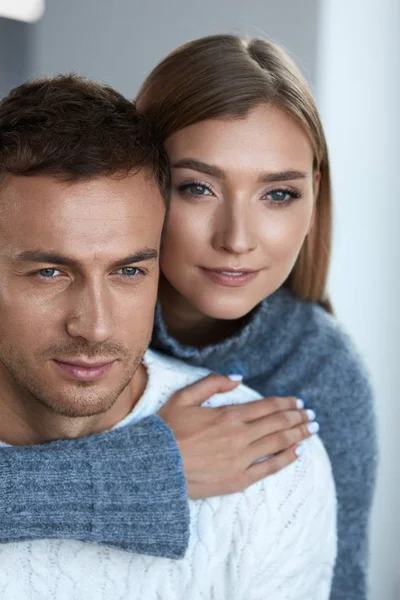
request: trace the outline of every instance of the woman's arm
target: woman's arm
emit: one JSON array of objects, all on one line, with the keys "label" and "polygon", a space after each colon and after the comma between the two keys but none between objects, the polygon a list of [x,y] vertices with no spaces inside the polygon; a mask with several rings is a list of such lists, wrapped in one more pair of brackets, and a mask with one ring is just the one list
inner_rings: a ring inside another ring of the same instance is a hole
[{"label": "woman's arm", "polygon": [[66,538],[106,544],[139,553],[178,558],[184,556],[189,536],[189,515],[185,481],[180,454],[171,430],[158,416],[151,416],[132,426],[101,434],[66,441],[62,440],[41,445],[26,447],[5,447],[0,449],[0,542],[45,538]]},{"label": "woman's arm", "polygon": [[[189,536],[188,496],[201,498],[232,493],[282,469],[297,459],[296,448],[299,442],[310,436],[307,427],[308,417],[305,411],[298,410],[296,398],[269,398],[245,405],[219,408],[204,408],[200,405],[216,393],[234,389],[239,384],[219,375],[211,375],[174,394],[161,411],[168,425],[159,416],[151,416],[135,424],[109,432],[71,440],[62,440],[37,446],[0,448],[0,543],[29,539],[52,538],[67,538],[106,544],[134,552],[174,558],[182,557],[187,547]],[[280,454],[254,466],[254,461],[275,452]]]},{"label": "woman's arm", "polygon": [[[318,417],[321,423],[321,437],[330,457],[336,486],[338,501],[338,553],[335,569],[331,595],[331,600],[366,600],[368,593],[367,585],[368,581],[369,535],[370,516],[376,478],[378,449],[375,414],[372,389],[363,367],[356,356],[344,349],[336,353],[320,371],[318,386],[320,390],[323,382],[335,382],[324,393],[330,408]],[[312,403],[312,390],[309,397]]]}]

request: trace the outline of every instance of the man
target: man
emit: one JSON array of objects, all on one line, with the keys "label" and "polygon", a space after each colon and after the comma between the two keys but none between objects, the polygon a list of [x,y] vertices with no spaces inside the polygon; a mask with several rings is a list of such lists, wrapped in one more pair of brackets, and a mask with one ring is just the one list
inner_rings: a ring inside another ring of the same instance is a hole
[{"label": "man", "polygon": [[[150,553],[166,557],[173,538],[180,557],[186,544],[188,513],[180,457],[170,431],[158,417],[152,416],[174,391],[201,378],[205,373],[148,352],[158,281],[158,257],[168,194],[168,167],[163,151],[148,125],[129,102],[112,89],[69,76],[27,84],[14,90],[0,105],[0,439],[7,457],[19,446],[81,437],[83,459],[74,475],[82,481],[82,496],[75,501],[84,503],[87,464],[84,459],[94,433],[108,437],[118,433],[129,435],[126,425],[135,423],[139,451],[120,465],[110,456],[110,479],[125,476],[134,461],[139,475],[134,508],[141,513],[142,530],[137,532],[137,551],[150,552],[146,539],[154,511],[158,511],[158,538]],[[96,541],[97,520],[83,522],[74,535],[57,534],[57,514],[63,507],[53,506],[44,495],[42,520],[51,523],[51,540],[4,544],[0,550],[0,594],[2,598],[120,598],[229,597],[259,597],[260,590],[278,592],[286,578],[318,593],[317,598],[327,598],[335,553],[335,498],[329,464],[319,441],[314,439],[304,457],[300,474],[288,469],[270,482],[243,494],[190,504],[192,532],[188,550],[182,562],[136,556],[82,542],[61,540],[64,536]],[[100,510],[113,544],[113,528],[128,525],[120,522],[116,498]],[[213,404],[255,400],[258,395],[242,387],[240,392],[214,399]],[[232,389],[237,385],[221,377],[206,382],[207,395]],[[141,486],[156,457],[167,467],[167,474],[160,469],[150,486]],[[65,441],[53,443],[54,453],[65,451]],[[245,536],[239,527],[238,516],[249,524]],[[12,527],[15,514],[9,512],[5,528]],[[257,509],[259,535],[255,533],[253,520]],[[171,506],[184,517],[177,524]],[[66,486],[71,465],[64,462]],[[264,552],[266,532],[273,541]],[[170,451],[169,460],[163,462],[165,447]],[[201,577],[205,567],[209,568],[208,578]],[[237,543],[246,545],[238,554]],[[319,526],[310,523],[318,516]],[[24,507],[17,519],[24,519]]]}]

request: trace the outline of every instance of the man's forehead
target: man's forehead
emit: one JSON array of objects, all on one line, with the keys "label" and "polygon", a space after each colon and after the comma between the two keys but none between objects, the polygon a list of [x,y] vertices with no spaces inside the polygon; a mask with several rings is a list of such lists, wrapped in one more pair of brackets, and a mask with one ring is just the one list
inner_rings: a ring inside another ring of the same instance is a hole
[{"label": "man's forehead", "polygon": [[9,181],[9,204],[3,186],[2,201],[7,207],[0,217],[0,254],[8,261],[22,263],[30,251],[67,258],[57,264],[94,265],[105,268],[109,265],[120,263],[148,248],[158,251],[165,212],[163,201],[150,195],[148,184],[144,177],[140,183],[133,177],[129,180],[105,178],[101,181],[81,181],[70,184],[60,184],[43,177],[20,178],[16,181]]},{"label": "man's forehead", "polygon": [[0,193],[0,202],[2,206],[0,221],[17,221],[21,228],[34,231],[39,227],[43,231],[56,227],[61,230],[81,224],[81,230],[85,225],[89,228],[101,226],[103,230],[108,226],[111,230],[113,226],[122,227],[127,220],[130,227],[147,228],[150,222],[155,224],[151,229],[157,228],[157,223],[154,219],[156,215],[163,219],[165,208],[158,187],[145,176],[139,173],[125,178],[107,177],[69,182],[62,182],[47,176],[23,177],[13,177],[3,184]]},{"label": "man's forehead", "polygon": [[5,209],[9,206],[26,203],[25,209],[31,207],[39,211],[44,208],[56,207],[62,204],[72,204],[74,200],[82,203],[82,209],[89,210],[93,206],[103,203],[107,205],[125,201],[135,209],[141,207],[148,208],[156,201],[162,200],[160,189],[154,179],[145,170],[123,176],[117,175],[103,176],[66,181],[57,177],[42,174],[28,177],[8,175],[3,178],[0,183],[0,200],[3,204]]}]

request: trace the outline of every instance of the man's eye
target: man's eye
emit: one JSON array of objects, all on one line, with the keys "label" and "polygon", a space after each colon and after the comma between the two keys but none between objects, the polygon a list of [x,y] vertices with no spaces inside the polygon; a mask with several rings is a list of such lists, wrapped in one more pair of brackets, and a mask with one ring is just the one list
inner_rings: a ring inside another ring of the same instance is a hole
[{"label": "man's eye", "polygon": [[124,267],[120,269],[119,270],[118,272],[125,277],[131,277],[138,276],[142,273],[139,268],[127,266],[129,267]]},{"label": "man's eye", "polygon": [[43,278],[48,279],[54,278],[55,274],[59,274],[61,272],[60,271],[54,268],[46,268],[39,271],[38,270],[39,275]]}]

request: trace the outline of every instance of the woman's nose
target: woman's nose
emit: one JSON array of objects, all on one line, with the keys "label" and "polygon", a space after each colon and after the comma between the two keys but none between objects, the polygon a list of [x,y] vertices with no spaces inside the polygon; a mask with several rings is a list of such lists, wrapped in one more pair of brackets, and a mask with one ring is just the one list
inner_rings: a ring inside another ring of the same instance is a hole
[{"label": "woman's nose", "polygon": [[218,250],[223,250],[230,253],[239,255],[246,254],[254,250],[257,246],[256,229],[251,215],[245,213],[250,212],[239,208],[226,210],[220,215],[217,221],[216,228],[213,238],[213,247]]}]

